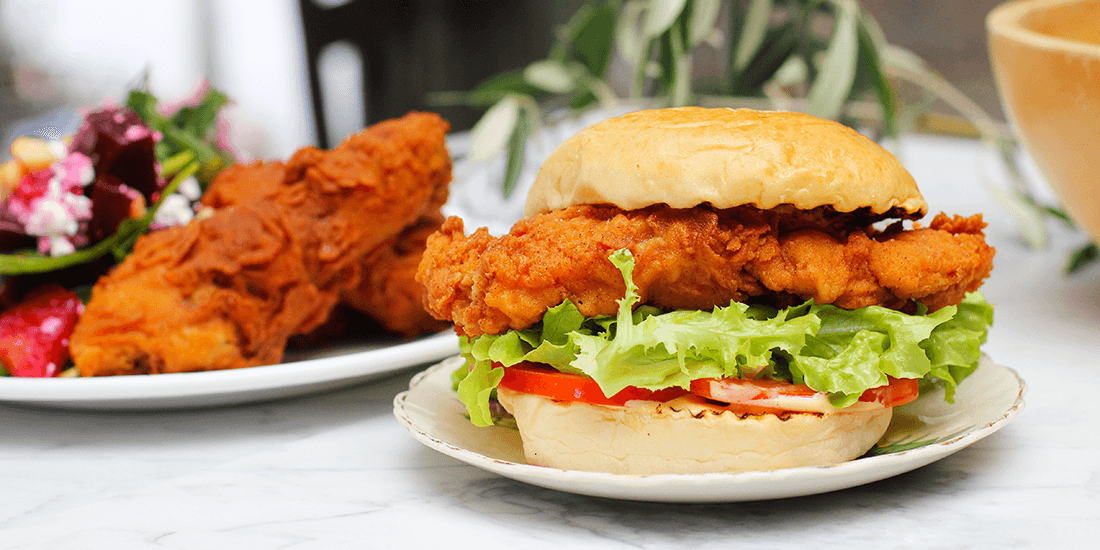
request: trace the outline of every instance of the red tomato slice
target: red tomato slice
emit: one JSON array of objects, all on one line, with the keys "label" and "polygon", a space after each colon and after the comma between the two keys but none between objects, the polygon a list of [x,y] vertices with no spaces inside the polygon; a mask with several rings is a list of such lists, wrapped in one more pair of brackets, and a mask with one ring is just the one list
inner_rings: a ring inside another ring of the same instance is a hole
[{"label": "red tomato slice", "polygon": [[668,401],[689,393],[681,388],[670,388],[655,391],[636,387],[628,387],[613,396],[607,397],[596,382],[587,376],[563,373],[549,367],[529,362],[523,362],[504,369],[506,374],[498,385],[512,390],[544,396],[558,401],[579,401],[596,404],[621,406],[632,400]]},{"label": "red tomato slice", "polygon": [[[498,385],[512,390],[539,395],[560,401],[578,401],[596,404],[621,406],[632,400],[668,401],[692,393],[711,400],[730,404],[725,407],[739,414],[783,413],[792,411],[823,412],[829,408],[826,395],[816,391],[803,384],[796,384],[768,379],[714,378],[696,380],[691,383],[690,391],[679,388],[651,390],[631,386],[608,398],[594,380],[584,375],[563,373],[545,365],[529,362],[522,362],[510,367],[504,367],[504,377]],[[860,402],[877,403],[889,407],[901,405],[915,400],[918,395],[918,381],[914,379],[897,379],[890,377],[888,385],[867,390],[860,398]]]},{"label": "red tomato slice", "polygon": [[862,402],[877,402],[888,407],[900,406],[914,401],[919,396],[919,381],[916,379],[897,379],[892,377],[888,377],[889,385],[869,389],[862,394],[859,400]]}]

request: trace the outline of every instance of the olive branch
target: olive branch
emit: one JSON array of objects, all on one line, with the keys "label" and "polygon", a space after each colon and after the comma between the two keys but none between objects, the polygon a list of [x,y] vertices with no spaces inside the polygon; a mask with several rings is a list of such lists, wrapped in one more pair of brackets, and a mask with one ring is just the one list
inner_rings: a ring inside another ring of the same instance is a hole
[{"label": "olive branch", "polygon": [[[514,191],[524,164],[527,140],[548,121],[565,113],[576,115],[593,108],[612,108],[623,102],[644,102],[652,108],[687,105],[735,106],[802,111],[874,132],[876,139],[895,138],[904,133],[929,128],[946,119],[987,143],[1004,163],[1010,182],[1007,188],[986,184],[995,198],[1015,220],[1023,240],[1038,249],[1050,240],[1046,222],[1052,218],[1073,224],[1059,206],[1042,203],[1019,166],[1019,143],[1012,133],[910,51],[889,43],[875,19],[853,0],[592,0],[578,9],[556,32],[556,39],[546,57],[524,67],[492,76],[468,91],[435,93],[428,99],[435,104],[460,104],[486,110],[472,129],[467,159],[475,162],[506,156],[502,188],[505,198]],[[720,75],[696,75],[694,60],[705,48],[724,54]],[[1076,270],[1099,255],[1092,243],[1072,255],[1066,271]],[[933,104],[944,103],[956,114],[950,118],[930,111]],[[914,98],[902,98],[901,90],[911,90]]]}]

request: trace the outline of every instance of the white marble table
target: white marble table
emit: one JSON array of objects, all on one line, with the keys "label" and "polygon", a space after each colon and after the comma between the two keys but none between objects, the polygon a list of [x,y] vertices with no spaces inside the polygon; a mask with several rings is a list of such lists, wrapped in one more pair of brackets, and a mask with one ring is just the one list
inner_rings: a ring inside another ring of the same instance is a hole
[{"label": "white marble table", "polygon": [[999,248],[994,273],[983,290],[996,308],[996,322],[984,351],[998,362],[1016,369],[1029,385],[1026,408],[1006,428],[944,460],[891,479],[835,493],[786,500],[714,505],[676,505],[617,501],[558,493],[488,474],[422,447],[391,416],[393,396],[406,387],[414,368],[381,381],[329,393],[264,404],[180,412],[96,413],[0,407],[0,548],[488,548],[1096,548],[1100,537],[1100,342],[1100,264],[1070,278],[1060,272],[1068,250],[1085,242],[1083,236],[1055,227],[1051,247],[1035,252],[1021,244],[1007,214],[996,207],[980,180],[991,178],[986,155],[967,141],[916,138],[906,142],[901,152],[935,212],[986,212],[989,240]]}]

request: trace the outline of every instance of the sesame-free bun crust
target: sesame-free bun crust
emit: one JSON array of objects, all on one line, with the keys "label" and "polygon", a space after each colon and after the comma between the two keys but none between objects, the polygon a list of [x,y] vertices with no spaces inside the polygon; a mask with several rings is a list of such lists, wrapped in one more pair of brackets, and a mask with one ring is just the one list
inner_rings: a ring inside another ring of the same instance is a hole
[{"label": "sesame-free bun crust", "polygon": [[498,387],[498,401],[516,418],[526,459],[531,464],[564,469],[636,475],[736,472],[834,464],[860,457],[879,440],[891,422],[892,408],[885,408],[828,414],[792,413],[782,418],[771,414],[740,416],[687,402],[639,402],[626,407],[607,406],[576,402],[564,402]]},{"label": "sesame-free bun crust", "polygon": [[746,205],[769,209],[785,204],[805,210],[827,205],[842,213],[867,207],[871,214],[919,218],[928,210],[912,176],[891,153],[864,136],[841,124],[799,113],[717,108],[686,107],[633,112],[588,126],[559,146],[542,165],[528,196],[525,211],[527,217],[579,204],[612,204],[628,211],[662,203],[675,208],[690,208],[706,203],[720,209]]}]

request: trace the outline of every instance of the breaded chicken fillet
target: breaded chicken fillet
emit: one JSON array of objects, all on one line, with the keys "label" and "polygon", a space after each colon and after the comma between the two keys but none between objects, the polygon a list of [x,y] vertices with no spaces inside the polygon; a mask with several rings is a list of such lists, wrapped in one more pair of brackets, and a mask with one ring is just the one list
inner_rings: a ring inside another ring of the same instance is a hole
[{"label": "breaded chicken fillet", "polygon": [[711,309],[734,301],[786,306],[808,300],[852,309],[875,304],[904,310],[912,299],[934,310],[961,300],[966,292],[976,290],[991,271],[994,249],[985,243],[981,215],[968,218],[937,216],[927,228],[883,231],[865,227],[838,235],[835,227],[798,224],[794,230],[783,227],[786,214],[747,207],[726,209],[649,207],[628,212],[612,206],[576,206],[520,220],[508,235],[496,239],[482,229],[466,237],[461,219],[449,218],[438,235],[431,237],[420,273],[428,291],[428,306],[436,316],[453,321],[459,334],[476,336],[529,327],[539,321],[547,309],[570,299],[586,317],[614,314],[625,289],[621,274],[606,258],[616,249],[630,249],[635,261],[634,279],[642,303],[665,309]]}]

